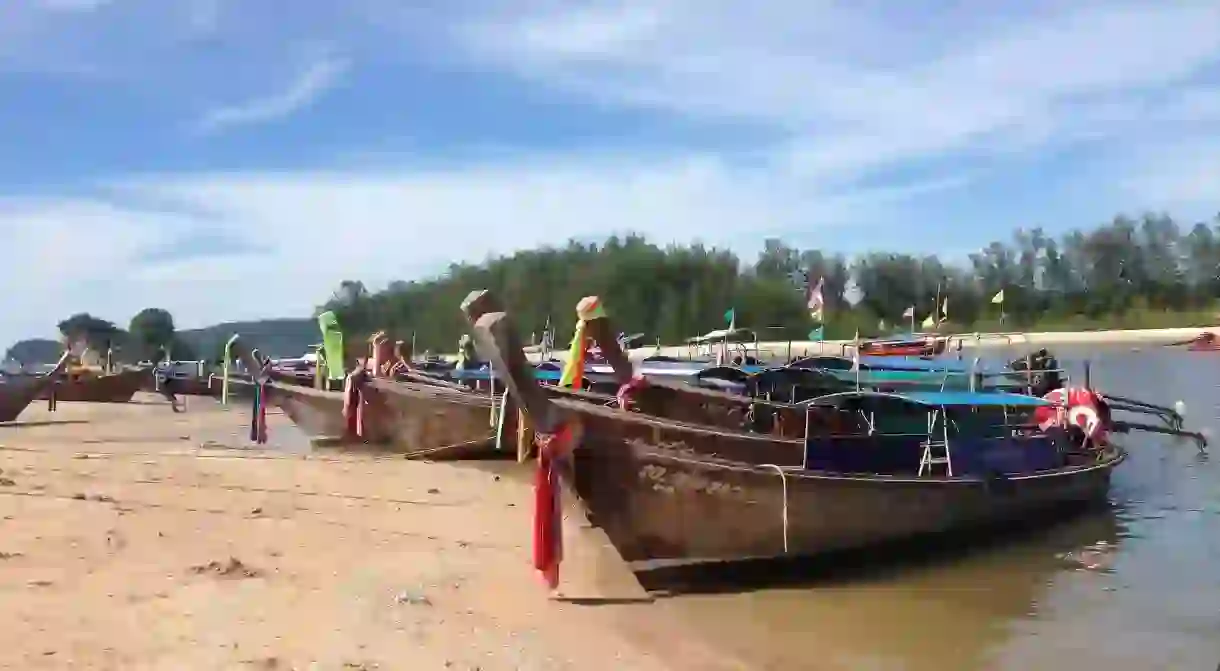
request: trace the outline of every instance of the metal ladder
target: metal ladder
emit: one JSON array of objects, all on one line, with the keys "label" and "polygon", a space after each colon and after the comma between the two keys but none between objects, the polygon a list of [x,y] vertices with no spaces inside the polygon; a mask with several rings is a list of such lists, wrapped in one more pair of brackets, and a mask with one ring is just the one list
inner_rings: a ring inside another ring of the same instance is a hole
[{"label": "metal ladder", "polygon": [[952,463],[949,446],[948,427],[947,416],[941,423],[941,436],[937,440],[936,431],[938,419],[942,414],[942,409],[936,409],[928,413],[928,421],[927,438],[922,444],[922,452],[918,474],[921,478],[925,474],[932,475],[935,466],[944,465],[945,475],[949,477],[953,477]]}]

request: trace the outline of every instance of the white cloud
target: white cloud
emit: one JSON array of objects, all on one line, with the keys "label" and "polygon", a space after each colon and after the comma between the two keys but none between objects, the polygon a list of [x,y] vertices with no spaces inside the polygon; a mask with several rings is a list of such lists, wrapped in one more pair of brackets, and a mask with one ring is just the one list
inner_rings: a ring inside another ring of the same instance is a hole
[{"label": "white cloud", "polygon": [[199,122],[198,129],[202,132],[215,132],[236,126],[264,123],[288,116],[312,104],[339,82],[348,67],[347,60],[326,56],[312,62],[294,77],[292,82],[282,90],[272,95],[258,98],[234,105],[218,107],[207,112]]},{"label": "white cloud", "polygon": [[37,4],[46,9],[52,11],[77,12],[86,12],[95,10],[110,4],[113,0],[39,0]]},{"label": "white cloud", "polygon": [[667,110],[679,115],[745,119],[777,125],[804,139],[819,162],[858,169],[967,149],[1011,148],[1010,137],[1035,137],[1040,143],[1081,116],[1105,116],[1119,96],[1136,96],[1184,81],[1216,63],[1220,52],[1220,6],[1212,2],[1096,2],[1032,4],[1018,17],[1009,8],[917,3],[907,12],[888,3],[845,4],[787,1],[741,4],[726,1],[661,0],[643,9],[626,9],[619,3],[545,5],[535,11],[517,11],[470,22],[457,31],[476,59],[507,68],[533,81],[614,102]]},{"label": "white cloud", "polygon": [[[359,278],[374,286],[442,271],[451,262],[474,261],[516,249],[563,243],[570,237],[600,238],[615,232],[641,231],[659,242],[699,240],[749,251],[766,235],[871,221],[913,196],[960,187],[962,179],[946,178],[839,195],[815,190],[802,176],[779,167],[760,172],[736,167],[711,155],[636,157],[599,154],[512,157],[438,170],[395,170],[267,174],[225,174],[145,177],[110,185],[106,198],[32,203],[0,212],[0,235],[17,234],[17,248],[27,251],[0,269],[0,284],[26,282],[24,311],[0,324],[0,343],[30,333],[46,333],[70,311],[91,310],[121,323],[143,307],[155,305],[169,308],[186,327],[230,319],[306,314],[345,278]],[[174,238],[201,227],[253,245],[191,258],[159,261],[145,258]],[[322,262],[316,250],[320,243],[329,251]]]},{"label": "white cloud", "polygon": [[1122,179],[1121,183],[1136,201],[1143,203],[1150,209],[1160,209],[1178,212],[1185,216],[1210,217],[1220,212],[1220,140],[1212,139],[1206,141],[1172,142],[1145,150],[1132,162],[1136,165]]}]

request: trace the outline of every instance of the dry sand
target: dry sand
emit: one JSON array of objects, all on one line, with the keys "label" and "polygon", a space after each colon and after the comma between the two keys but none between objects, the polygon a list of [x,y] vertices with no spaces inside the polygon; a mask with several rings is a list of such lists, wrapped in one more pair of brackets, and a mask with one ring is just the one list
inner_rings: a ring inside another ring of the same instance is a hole
[{"label": "dry sand", "polygon": [[[0,669],[210,670],[215,669],[484,669],[692,669],[745,668],[715,655],[655,604],[579,604],[550,600],[529,565],[530,491],[526,480],[465,467],[339,453],[291,454],[301,438],[282,415],[271,415],[271,449],[255,449],[240,435],[245,408],[225,411],[208,399],[192,399],[189,412],[175,416],[163,402],[141,394],[136,403],[123,405],[61,403],[54,415],[39,407],[28,409],[19,422],[0,429]],[[569,543],[568,590],[594,592],[603,559]]]}]

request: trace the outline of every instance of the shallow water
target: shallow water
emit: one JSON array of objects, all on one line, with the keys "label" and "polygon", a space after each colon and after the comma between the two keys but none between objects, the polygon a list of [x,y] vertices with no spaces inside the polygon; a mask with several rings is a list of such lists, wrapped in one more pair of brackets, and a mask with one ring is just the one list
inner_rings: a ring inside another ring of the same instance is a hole
[{"label": "shallow water", "polygon": [[[1132,457],[1114,473],[1110,507],[1061,520],[1057,525],[918,561],[881,558],[880,569],[811,584],[707,595],[684,594],[658,602],[724,650],[759,669],[877,669],[945,671],[960,669],[1215,669],[1220,661],[1220,445],[1212,459],[1199,455],[1193,443],[1144,434],[1121,437]],[[1187,406],[1187,426],[1220,436],[1220,355],[1157,349],[1059,350],[1055,352],[1079,381],[1084,356],[1091,357],[1092,385],[1099,390],[1168,405],[1181,399]]]}]

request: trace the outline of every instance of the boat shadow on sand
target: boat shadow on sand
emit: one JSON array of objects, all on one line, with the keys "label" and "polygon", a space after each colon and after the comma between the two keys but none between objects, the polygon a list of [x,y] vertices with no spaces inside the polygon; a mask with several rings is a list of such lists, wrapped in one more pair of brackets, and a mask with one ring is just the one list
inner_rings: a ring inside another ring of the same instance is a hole
[{"label": "boat shadow on sand", "polygon": [[0,428],[15,428],[13,429],[53,426],[59,426],[87,424],[92,420],[84,419],[47,419],[45,420],[16,420],[8,422],[0,422]]}]

